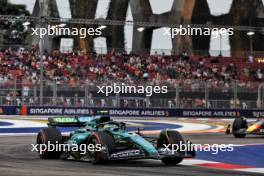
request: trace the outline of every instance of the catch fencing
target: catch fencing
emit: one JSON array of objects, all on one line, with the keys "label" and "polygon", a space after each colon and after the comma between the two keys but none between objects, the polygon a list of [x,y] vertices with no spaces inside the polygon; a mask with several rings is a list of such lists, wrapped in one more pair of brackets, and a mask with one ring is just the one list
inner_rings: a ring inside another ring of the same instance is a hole
[{"label": "catch fencing", "polygon": [[[214,82],[203,82],[199,81],[191,82],[162,83],[160,86],[168,85],[168,93],[164,94],[154,94],[149,97],[144,94],[111,94],[108,96],[98,92],[98,86],[103,85],[111,85],[111,82],[98,81],[94,82],[82,82],[82,81],[67,83],[52,81],[44,81],[43,98],[43,106],[50,106],[77,107],[103,107],[126,108],[175,108],[184,109],[188,108],[201,109],[264,109],[264,84],[251,82],[251,83],[244,84],[236,82],[232,83],[215,84]],[[41,101],[40,100],[39,83],[25,82],[19,82],[15,80],[14,81],[4,82],[0,82],[0,105],[16,105],[39,106]],[[144,83],[134,83],[134,84],[148,86]]]}]

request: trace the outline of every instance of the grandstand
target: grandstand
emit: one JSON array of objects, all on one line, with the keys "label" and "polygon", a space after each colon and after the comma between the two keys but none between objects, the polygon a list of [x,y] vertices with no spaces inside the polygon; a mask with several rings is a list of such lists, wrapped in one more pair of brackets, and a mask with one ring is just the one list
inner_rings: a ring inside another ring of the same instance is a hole
[{"label": "grandstand", "polygon": [[[147,54],[141,55],[122,53],[116,53],[112,52],[107,54],[87,53],[61,53],[58,51],[44,53],[44,64],[45,68],[44,77],[45,86],[44,93],[45,104],[61,105],[68,106],[74,105],[79,106],[117,106],[115,94],[108,100],[102,95],[98,95],[95,90],[97,85],[110,85],[116,82],[124,82],[129,85],[165,85],[169,86],[169,92],[165,95],[155,95],[148,99],[141,95],[124,95],[121,98],[121,106],[131,106],[135,105],[139,106],[160,107],[179,107],[186,108],[191,107],[204,108],[208,107],[221,108],[253,108],[262,107],[258,104],[258,100],[263,97],[258,97],[258,90],[261,86],[264,79],[264,63],[259,63],[259,60],[248,58],[243,58],[200,56],[194,56],[184,52],[180,55],[161,55],[157,54],[151,55]],[[31,47],[33,48],[22,50],[16,50],[8,49],[0,52],[0,58],[1,104],[18,104],[22,103],[34,105],[38,105],[38,93],[37,86],[40,82],[39,73],[40,68],[39,53],[38,47]],[[133,100],[136,96],[139,100]]]},{"label": "grandstand", "polygon": [[[77,7],[74,1],[70,1],[71,19],[61,18],[56,1],[52,0],[37,0],[30,15],[26,10],[25,6],[14,6],[6,1],[2,1],[6,8],[0,15],[0,24],[5,28],[0,32],[5,34],[2,40],[0,55],[0,105],[48,105],[67,106],[126,107],[213,108],[264,108],[264,88],[263,83],[264,79],[263,36],[263,3],[258,0],[254,0],[254,3],[242,3],[232,2],[229,14],[217,16],[210,14],[207,1],[173,1],[171,11],[161,14],[152,13],[149,1],[111,1],[107,18],[94,18],[98,1],[93,1],[89,4],[81,0]],[[222,40],[222,33],[217,34],[220,41],[219,56],[209,56],[210,36],[178,36],[171,39],[172,47],[169,52],[160,52],[151,49],[152,34],[155,29],[163,27],[177,27],[182,23],[192,27],[211,28],[234,28],[234,36],[229,36],[231,57],[223,57]],[[106,30],[101,33],[106,39],[106,48],[104,53],[99,51],[93,44],[95,37],[90,36],[81,40],[79,36],[73,37],[66,35],[40,37],[36,35],[31,36],[23,30],[19,36],[23,43],[16,44],[14,39],[8,43],[7,39],[15,36],[10,34],[7,38],[5,33],[21,27],[26,30],[31,27],[44,27],[48,25],[70,27],[98,27]],[[125,83],[129,85],[166,85],[169,89],[168,93],[161,95],[155,94],[150,97],[138,94],[113,94],[109,97],[96,93],[97,85],[110,85],[114,83]],[[133,26],[133,42],[131,50],[125,49],[124,26]],[[63,53],[60,47],[61,38],[70,38],[74,40],[72,49]],[[247,7],[251,8],[252,12],[244,14],[245,21],[235,16]],[[79,5],[91,8],[90,12],[82,14]],[[133,21],[126,21],[128,8],[132,11]],[[172,14],[176,14],[177,18],[164,19]],[[118,5],[123,8],[111,10]],[[21,9],[13,13],[13,8]],[[24,12],[18,17],[20,11]],[[8,11],[8,15],[4,14]]]}]

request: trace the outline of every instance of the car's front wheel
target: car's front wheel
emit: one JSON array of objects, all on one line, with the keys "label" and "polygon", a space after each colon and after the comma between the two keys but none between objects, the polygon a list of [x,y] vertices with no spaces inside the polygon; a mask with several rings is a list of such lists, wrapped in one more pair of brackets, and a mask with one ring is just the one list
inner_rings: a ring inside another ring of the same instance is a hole
[{"label": "car's front wheel", "polygon": [[[181,144],[185,144],[185,142],[182,136],[178,131],[168,130],[169,131],[165,130],[161,132],[159,137],[158,139],[157,146],[158,148],[162,148],[165,146],[163,145],[171,144],[180,146]],[[176,165],[182,162],[183,158],[181,157],[164,157],[160,160],[166,165]],[[179,152],[181,151],[177,151],[175,152]]]},{"label": "car's front wheel", "polygon": [[162,158],[161,161],[166,165],[176,165],[182,162],[183,160],[183,158],[179,158],[171,157],[172,158],[168,157],[164,157],[166,158]]},{"label": "car's front wheel", "polygon": [[[96,150],[91,150],[87,151],[88,156],[90,160],[93,164],[96,164],[107,163],[109,160],[108,156],[113,153],[114,153],[115,149],[115,143],[113,135],[110,132],[106,131],[102,131],[98,132],[94,132],[89,138],[87,142],[87,145],[93,145],[93,148]],[[106,149],[103,148],[106,147]]]}]

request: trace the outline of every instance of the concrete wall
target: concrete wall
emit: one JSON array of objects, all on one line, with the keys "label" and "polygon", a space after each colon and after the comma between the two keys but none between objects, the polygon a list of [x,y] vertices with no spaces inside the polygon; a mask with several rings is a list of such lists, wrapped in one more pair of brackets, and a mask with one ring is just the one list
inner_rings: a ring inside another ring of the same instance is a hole
[{"label": "concrete wall", "polygon": [[[32,14],[32,16],[45,16],[58,18],[59,17],[59,13],[57,5],[56,0],[44,0],[43,6],[41,5],[39,0],[36,0]],[[51,51],[49,50],[55,49],[59,49],[59,45],[58,41],[53,41],[53,36],[47,36],[47,34],[44,38],[44,47],[43,45],[44,50]],[[39,36],[34,36],[28,35],[26,40],[29,45],[33,44],[34,45],[39,43]],[[40,24],[36,24],[34,27],[36,28],[43,27],[47,26],[47,24],[42,24],[42,27]]]},{"label": "concrete wall", "polygon": [[[94,19],[95,17],[98,1],[99,0],[69,0],[71,13],[72,17],[73,18],[90,19]],[[80,39],[80,37],[79,36],[75,36],[74,39],[74,49],[81,50],[85,52],[90,51],[93,49],[93,37],[88,35],[86,39]],[[76,25],[75,23],[74,27],[79,27],[79,28],[83,27],[87,28],[92,27],[94,26],[88,25]]]},{"label": "concrete wall", "polygon": [[[108,49],[115,48],[116,48],[116,50],[120,49],[125,48],[125,41],[124,26],[108,26],[105,33],[106,40],[107,46]],[[112,20],[125,21],[126,19],[128,6],[129,4],[129,0],[111,0],[106,20]]]},{"label": "concrete wall", "polygon": [[[171,11],[159,15],[153,14],[149,0],[111,0],[110,2],[107,19],[112,20],[125,20],[126,18],[128,6],[130,4],[134,21],[153,22],[183,24],[193,23],[198,24],[243,25],[263,26],[264,22],[264,8],[261,0],[234,0],[229,14],[218,16],[214,16],[210,14],[209,7],[206,0],[174,0]],[[210,36],[178,36],[171,40],[173,48],[175,54],[180,54],[183,50],[187,50],[190,53],[198,54],[195,50],[200,50],[209,51],[210,43]],[[98,0],[69,0],[72,18],[77,18],[94,19],[97,7]],[[153,30],[157,27],[146,27],[144,31],[140,32],[137,29],[141,26],[134,26],[133,35],[132,51],[136,53],[149,52],[151,47]],[[108,48],[124,48],[125,44],[124,30],[124,26],[108,26],[102,35],[106,37]],[[245,32],[235,31],[235,35],[230,38],[232,54],[236,56],[240,56],[242,52],[249,49],[249,39]],[[38,16],[41,10],[46,16],[59,17],[58,8],[55,0],[46,0],[44,9],[40,10],[39,0],[37,0],[33,12],[33,16]],[[74,48],[88,51],[93,49],[93,37],[89,37],[81,41],[78,36],[74,38]],[[263,33],[257,32],[254,38],[254,49],[264,51]],[[45,48],[50,49],[58,47],[58,40],[53,42],[52,38],[45,38]],[[78,27],[94,27],[96,26],[84,25],[79,25]],[[33,43],[37,43],[38,39],[36,37],[32,39]]]},{"label": "concrete wall", "polygon": [[[146,29],[141,32],[137,29],[141,26],[134,26],[133,29],[133,35],[132,52],[135,53],[148,53],[150,52],[151,44],[152,40],[153,28],[144,28]],[[132,12],[133,20],[135,21],[139,21],[143,22],[150,21],[150,19],[153,15],[152,11],[151,6],[148,0],[134,0],[130,1],[130,4]]]}]

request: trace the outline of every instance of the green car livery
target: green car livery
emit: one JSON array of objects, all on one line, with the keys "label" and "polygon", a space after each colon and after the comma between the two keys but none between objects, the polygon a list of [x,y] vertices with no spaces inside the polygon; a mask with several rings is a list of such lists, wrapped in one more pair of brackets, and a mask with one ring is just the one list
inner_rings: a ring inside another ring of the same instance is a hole
[{"label": "green car livery", "polygon": [[[161,160],[166,165],[179,163],[185,158],[191,158],[195,157],[195,150],[180,150],[179,147],[175,149],[174,145],[186,144],[181,135],[178,131],[166,129],[161,131],[158,137],[149,137],[143,135],[139,129],[137,132],[131,132],[126,130],[126,124],[123,122],[113,121],[109,116],[88,116],[86,117],[54,117],[48,119],[48,127],[41,129],[37,136],[37,143],[39,151],[42,151],[39,154],[42,159],[53,158],[59,158],[68,160],[87,161],[91,162],[95,164],[118,160],[153,159]],[[67,135],[62,135],[58,127],[79,127]],[[63,150],[56,148],[58,150],[48,150],[48,147],[40,148],[45,145],[69,146]]]}]

